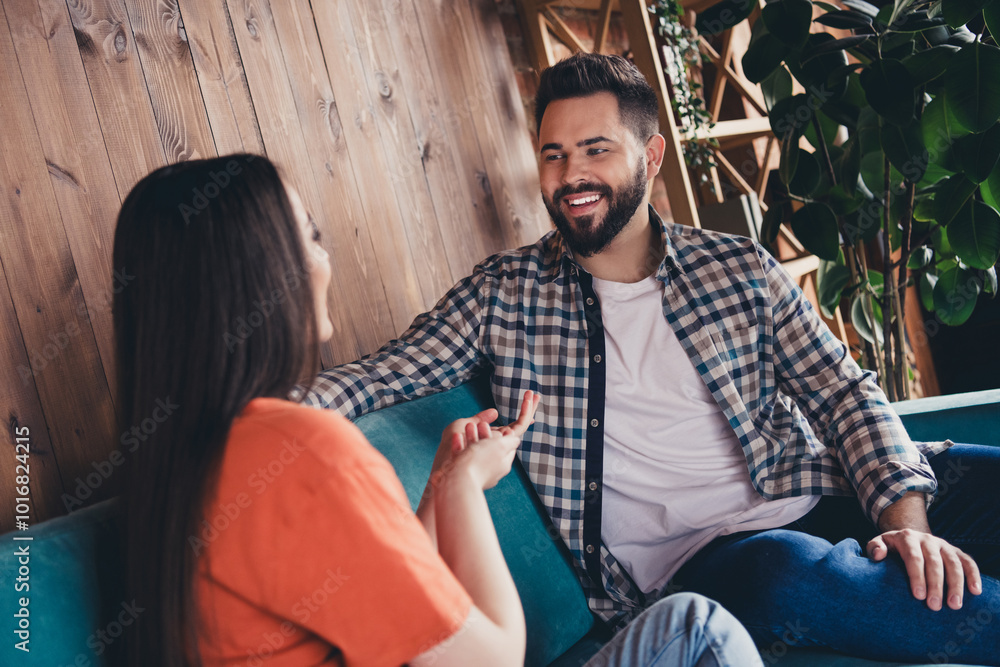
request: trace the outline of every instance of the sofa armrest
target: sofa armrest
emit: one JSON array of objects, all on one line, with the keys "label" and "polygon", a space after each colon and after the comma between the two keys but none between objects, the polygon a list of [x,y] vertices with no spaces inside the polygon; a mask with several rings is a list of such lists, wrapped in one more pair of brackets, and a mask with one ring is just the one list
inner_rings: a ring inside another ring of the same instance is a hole
[{"label": "sofa armrest", "polygon": [[922,441],[938,441],[948,439],[960,443],[1000,446],[1000,389],[895,402],[893,406],[912,439]]}]

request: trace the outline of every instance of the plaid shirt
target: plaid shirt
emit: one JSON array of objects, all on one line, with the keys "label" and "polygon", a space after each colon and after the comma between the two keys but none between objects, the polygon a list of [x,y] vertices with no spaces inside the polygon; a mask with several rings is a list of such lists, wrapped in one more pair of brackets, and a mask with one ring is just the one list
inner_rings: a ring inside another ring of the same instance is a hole
[{"label": "plaid shirt", "polygon": [[[367,358],[322,372],[306,398],[309,404],[335,409],[350,418],[402,401],[459,386],[479,372],[490,372],[492,392],[502,420],[515,420],[522,393],[529,388],[543,396],[534,425],[525,436],[518,456],[573,557],[592,610],[610,626],[620,626],[646,606],[645,597],[600,539],[605,381],[604,340],[599,303],[588,273],[577,264],[555,230],[531,246],[501,253],[483,262],[398,338]],[[860,369],[775,259],[749,239],[663,222],[650,207],[651,223],[660,227],[666,253],[654,276],[665,285],[661,311],[740,439],[754,488],[765,499],[811,494],[856,495],[874,523],[885,508],[909,491],[935,492],[936,481],[926,458],[948,445],[912,444],[871,373]]]}]

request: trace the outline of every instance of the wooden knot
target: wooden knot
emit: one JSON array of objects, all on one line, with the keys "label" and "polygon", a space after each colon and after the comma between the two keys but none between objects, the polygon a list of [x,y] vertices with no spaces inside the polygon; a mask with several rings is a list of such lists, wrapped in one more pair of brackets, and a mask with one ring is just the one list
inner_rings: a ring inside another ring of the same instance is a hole
[{"label": "wooden knot", "polygon": [[123,26],[119,25],[114,35],[113,42],[116,58],[120,60],[125,58],[127,47],[127,38]]},{"label": "wooden knot", "polygon": [[388,78],[385,73],[381,71],[376,71],[376,79],[380,96],[387,100],[391,98],[392,94],[392,88]]}]

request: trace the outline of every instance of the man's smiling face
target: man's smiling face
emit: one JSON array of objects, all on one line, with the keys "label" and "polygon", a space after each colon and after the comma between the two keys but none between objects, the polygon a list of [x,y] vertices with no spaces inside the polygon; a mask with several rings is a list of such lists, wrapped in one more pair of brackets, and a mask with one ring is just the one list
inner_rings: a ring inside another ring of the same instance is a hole
[{"label": "man's smiling face", "polygon": [[621,120],[617,99],[612,93],[602,92],[587,96],[553,101],[546,107],[539,131],[541,189],[544,203],[556,226],[574,253],[587,257],[602,251],[628,223],[644,200],[648,184],[644,146]]}]

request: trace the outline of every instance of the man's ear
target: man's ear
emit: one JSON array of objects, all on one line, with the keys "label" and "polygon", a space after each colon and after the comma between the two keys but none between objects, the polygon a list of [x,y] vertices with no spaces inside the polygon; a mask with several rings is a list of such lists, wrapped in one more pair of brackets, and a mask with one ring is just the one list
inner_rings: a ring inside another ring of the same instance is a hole
[{"label": "man's ear", "polygon": [[665,138],[660,134],[654,134],[647,142],[645,148],[645,157],[647,173],[647,180],[654,178],[660,171],[664,156],[665,146]]}]

